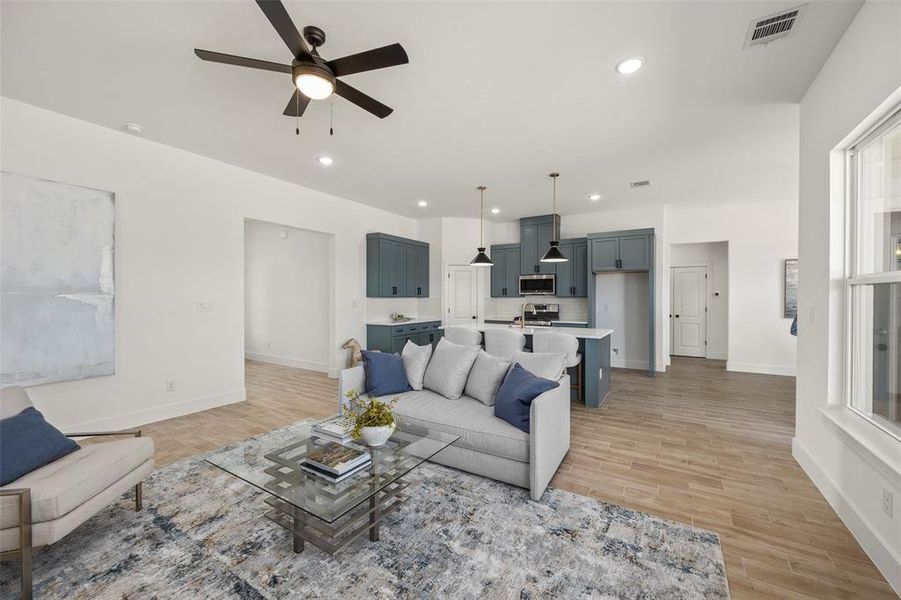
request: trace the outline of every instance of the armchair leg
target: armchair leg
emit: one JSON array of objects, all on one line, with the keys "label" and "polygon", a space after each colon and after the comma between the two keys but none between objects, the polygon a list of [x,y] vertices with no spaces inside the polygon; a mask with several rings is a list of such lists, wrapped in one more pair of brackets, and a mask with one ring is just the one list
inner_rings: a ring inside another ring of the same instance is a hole
[{"label": "armchair leg", "polygon": [[142,509],[142,482],[138,482],[135,487],[135,507],[136,512],[141,511]]}]

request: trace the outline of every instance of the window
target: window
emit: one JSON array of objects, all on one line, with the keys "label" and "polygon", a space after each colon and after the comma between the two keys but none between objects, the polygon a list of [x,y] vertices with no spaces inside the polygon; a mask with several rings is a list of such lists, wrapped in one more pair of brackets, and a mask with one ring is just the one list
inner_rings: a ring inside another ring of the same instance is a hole
[{"label": "window", "polygon": [[849,336],[847,363],[849,369],[847,402],[849,407],[889,433],[901,438],[901,111],[899,111],[849,150],[849,214],[847,299]]}]

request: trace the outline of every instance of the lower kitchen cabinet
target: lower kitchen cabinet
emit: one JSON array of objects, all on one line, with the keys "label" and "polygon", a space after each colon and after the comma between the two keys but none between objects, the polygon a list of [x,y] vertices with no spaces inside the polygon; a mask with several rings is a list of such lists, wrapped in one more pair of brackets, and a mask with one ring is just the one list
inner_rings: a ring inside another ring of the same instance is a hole
[{"label": "lower kitchen cabinet", "polygon": [[367,324],[367,350],[377,350],[392,353],[401,353],[405,344],[409,340],[420,346],[430,344],[434,347],[443,335],[440,321],[431,321],[409,324],[383,325]]}]

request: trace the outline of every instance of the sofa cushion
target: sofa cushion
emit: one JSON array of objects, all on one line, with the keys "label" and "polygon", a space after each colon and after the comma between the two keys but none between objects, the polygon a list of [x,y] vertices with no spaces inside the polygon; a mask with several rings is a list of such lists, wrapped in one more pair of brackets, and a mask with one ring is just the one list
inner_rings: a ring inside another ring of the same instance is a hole
[{"label": "sofa cushion", "polygon": [[559,386],[558,382],[536,376],[522,367],[519,363],[515,363],[501,385],[497,393],[497,399],[494,409],[494,414],[524,432],[530,433],[530,414],[532,401],[541,394]]},{"label": "sofa cushion", "polygon": [[503,380],[510,364],[507,360],[489,354],[482,350],[478,355],[469,374],[464,391],[467,396],[474,398],[489,406],[493,406],[498,388]]},{"label": "sofa cushion", "polygon": [[366,393],[371,396],[377,397],[406,392],[412,389],[408,382],[403,360],[399,355],[380,352],[363,350],[362,352],[364,363]]},{"label": "sofa cushion", "polygon": [[559,379],[563,372],[566,359],[566,353],[545,353],[523,352],[515,352],[511,359],[511,365],[518,363],[526,370],[538,377],[555,381]]},{"label": "sofa cushion", "polygon": [[423,380],[425,372],[432,354],[432,345],[428,344],[421,346],[417,345],[408,339],[402,351],[402,358],[408,382],[413,390],[421,390],[423,386]]},{"label": "sofa cushion", "polygon": [[[12,483],[8,488],[30,488],[32,500],[32,521],[36,523],[56,519],[66,514],[95,496],[126,475],[153,458],[154,447],[151,439],[142,437],[85,445],[81,449],[30,473]],[[0,513],[0,529],[15,526],[17,522],[16,510],[5,510]]]},{"label": "sofa cushion", "polygon": [[427,367],[423,384],[424,388],[438,393],[450,399],[456,399],[462,395],[468,375],[478,354],[482,349],[478,346],[465,346],[452,343],[443,338],[439,342]]},{"label": "sofa cushion", "polygon": [[10,386],[0,389],[0,419],[5,419],[19,414],[26,408],[31,407],[32,404],[24,388],[20,386]]},{"label": "sofa cushion", "polygon": [[410,392],[400,395],[394,411],[399,417],[402,427],[406,424],[416,425],[460,436],[455,446],[461,447],[522,462],[529,463],[529,435],[494,416],[492,408],[475,399],[465,396],[454,400],[450,400],[432,391],[423,390]]},{"label": "sofa cushion", "polygon": [[15,416],[0,420],[0,485],[5,485],[80,448],[76,443],[46,421],[41,413],[33,407],[28,407]]}]

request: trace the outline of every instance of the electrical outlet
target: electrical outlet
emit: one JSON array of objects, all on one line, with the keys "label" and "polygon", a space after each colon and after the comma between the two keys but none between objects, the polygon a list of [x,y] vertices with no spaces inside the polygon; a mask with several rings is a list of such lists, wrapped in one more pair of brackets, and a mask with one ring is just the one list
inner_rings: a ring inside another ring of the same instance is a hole
[{"label": "electrical outlet", "polygon": [[266,349],[271,349],[271,343],[267,342],[266,345]]},{"label": "electrical outlet", "polygon": [[167,381],[166,384],[166,391],[170,393],[175,391],[176,387],[174,381]]},{"label": "electrical outlet", "polygon": [[815,319],[815,307],[809,307],[808,319],[810,323],[814,323]]},{"label": "electrical outlet", "polygon": [[213,303],[205,301],[197,301],[197,312],[213,312]]},{"label": "electrical outlet", "polygon": [[883,488],[882,493],[882,510],[889,518],[893,518],[893,493],[887,489]]}]

